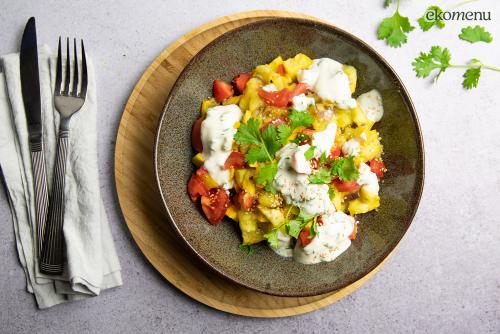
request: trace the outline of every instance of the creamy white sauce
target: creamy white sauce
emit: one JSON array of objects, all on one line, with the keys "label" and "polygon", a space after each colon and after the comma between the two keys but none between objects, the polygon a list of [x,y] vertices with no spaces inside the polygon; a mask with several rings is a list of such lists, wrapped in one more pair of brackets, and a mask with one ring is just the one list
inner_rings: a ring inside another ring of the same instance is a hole
[{"label": "creamy white sauce", "polygon": [[292,167],[292,155],[297,152],[298,146],[293,143],[289,143],[278,152],[277,157],[279,158],[277,174],[274,180],[274,185],[278,191],[282,194],[287,204],[295,205],[305,213],[309,215],[319,215],[328,212],[334,212],[335,208],[330,200],[328,192],[329,188],[327,184],[309,184],[308,175],[297,173]]},{"label": "creamy white sauce", "polygon": [[292,153],[291,158],[291,165],[294,170],[298,173],[303,174],[310,174],[312,173],[312,169],[310,163],[306,158],[305,156],[305,152],[310,149],[311,146],[309,144],[306,144],[298,146],[294,153]]},{"label": "creamy white sauce", "polygon": [[277,87],[273,84],[269,84],[264,86],[263,85],[262,90],[263,90],[267,92],[273,92],[277,91]]},{"label": "creamy white sauce", "polygon": [[303,247],[297,241],[293,254],[295,260],[303,264],[315,264],[321,262],[328,262],[333,260],[350,247],[351,241],[349,238],[353,231],[355,222],[354,218],[342,212],[335,212],[322,216],[323,225],[318,225],[318,233],[307,246]]},{"label": "creamy white sauce", "polygon": [[292,239],[289,235],[282,233],[278,228],[277,232],[278,238],[278,248],[275,248],[271,247],[272,250],[277,254],[284,257],[292,257],[293,255]]},{"label": "creamy white sauce", "polygon": [[352,108],[356,107],[356,100],[351,97],[351,93],[348,76],[343,72],[343,64],[329,58],[313,59],[313,64],[309,69],[299,71],[298,76],[298,80],[309,85],[314,92],[324,100],[332,101],[336,103],[339,108]]},{"label": "creamy white sauce", "polygon": [[361,95],[357,98],[357,102],[366,115],[371,121],[376,122],[380,121],[383,116],[384,112],[381,95],[379,91],[374,89]]},{"label": "creamy white sauce", "polygon": [[343,144],[342,148],[342,152],[344,155],[353,156],[358,156],[361,148],[360,145],[360,140],[356,138],[351,138]]},{"label": "creamy white sauce", "polygon": [[335,120],[327,126],[325,130],[313,133],[312,145],[316,147],[317,151],[320,156],[324,151],[328,155],[334,143],[337,130],[337,126]]},{"label": "creamy white sauce", "polygon": [[295,110],[300,111],[305,111],[309,108],[308,107],[315,104],[315,101],[313,97],[308,97],[304,94],[299,94],[301,95],[294,96],[292,99],[292,105]]},{"label": "creamy white sauce", "polygon": [[363,163],[359,166],[359,171],[360,175],[358,179],[357,178],[357,183],[362,187],[368,192],[374,194],[378,194],[379,190],[379,184],[378,179],[376,174],[372,172],[370,167],[367,164]]},{"label": "creamy white sauce", "polygon": [[224,164],[232,150],[233,138],[237,130],[234,126],[236,122],[240,121],[242,117],[242,113],[239,107],[233,104],[233,105],[218,106],[207,109],[206,117],[201,126],[201,136],[203,147],[204,166],[208,171],[211,177],[220,185],[227,189],[233,188],[230,179],[230,171],[224,169]]}]

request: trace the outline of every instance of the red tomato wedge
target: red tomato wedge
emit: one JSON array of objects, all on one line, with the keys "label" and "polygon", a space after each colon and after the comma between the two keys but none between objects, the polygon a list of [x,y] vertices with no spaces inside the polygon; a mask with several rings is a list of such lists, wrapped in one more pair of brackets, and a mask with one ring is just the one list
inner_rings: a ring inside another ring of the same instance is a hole
[{"label": "red tomato wedge", "polygon": [[258,93],[261,98],[266,104],[280,108],[286,108],[292,101],[293,97],[304,93],[309,90],[309,86],[303,83],[296,84],[295,90],[290,91],[285,88],[279,91],[269,92],[262,90],[261,89]]},{"label": "red tomato wedge", "polygon": [[354,227],[352,232],[349,236],[350,241],[351,240],[355,240],[356,236],[357,236],[358,228],[358,224],[356,223],[355,222]]},{"label": "red tomato wedge", "polygon": [[340,156],[341,154],[341,147],[338,145],[337,145],[333,148],[332,149],[330,155],[329,154],[328,159],[332,159]]},{"label": "red tomato wedge", "polygon": [[193,125],[192,130],[192,139],[191,137],[193,149],[194,148],[197,152],[202,152],[203,150],[202,142],[201,137],[201,125],[203,120],[200,118],[198,118]]},{"label": "red tomato wedge", "polygon": [[236,76],[233,80],[233,83],[239,93],[241,94],[243,93],[247,83],[250,78],[251,78],[252,74],[253,73],[240,73],[240,74]]},{"label": "red tomato wedge", "polygon": [[246,191],[240,191],[236,196],[236,201],[239,205],[242,210],[246,211],[250,211],[252,208],[255,202],[255,198],[251,194],[244,192]]},{"label": "red tomato wedge", "polygon": [[234,90],[231,84],[221,80],[215,80],[213,83],[213,92],[215,100],[219,103],[220,103],[234,95]]},{"label": "red tomato wedge", "polygon": [[224,167],[224,169],[228,169],[232,167],[232,168],[239,169],[246,167],[245,156],[243,153],[234,151],[233,150],[225,162]]},{"label": "red tomato wedge", "polygon": [[201,197],[201,201],[202,209],[210,223],[214,225],[218,225],[225,215],[227,208],[229,204],[229,196],[223,188],[219,187],[220,188],[214,188],[209,191],[208,195]]},{"label": "red tomato wedge", "polygon": [[339,192],[344,192],[351,193],[357,191],[360,187],[360,185],[355,181],[343,181],[337,178],[333,180],[333,183],[336,188]]},{"label": "red tomato wedge", "polygon": [[283,64],[281,64],[277,66],[277,73],[278,73],[282,76],[284,76],[286,74],[286,70]]},{"label": "red tomato wedge", "polygon": [[382,178],[384,176],[384,172],[386,171],[385,165],[383,161],[378,159],[374,159],[369,162],[369,163],[371,171],[376,174],[378,178]]},{"label": "red tomato wedge", "polygon": [[188,193],[192,201],[195,202],[201,196],[208,196],[209,194],[209,190],[207,186],[205,184],[200,176],[196,174],[193,174],[190,179],[188,183]]},{"label": "red tomato wedge", "polygon": [[310,237],[310,231],[305,229],[304,229],[300,232],[299,237],[299,241],[301,246],[304,247],[308,245],[312,240]]}]

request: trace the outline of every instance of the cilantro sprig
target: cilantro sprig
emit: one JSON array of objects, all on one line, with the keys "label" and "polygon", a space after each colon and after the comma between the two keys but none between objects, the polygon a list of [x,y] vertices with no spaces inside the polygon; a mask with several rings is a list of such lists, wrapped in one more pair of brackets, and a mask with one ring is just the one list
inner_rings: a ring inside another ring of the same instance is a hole
[{"label": "cilantro sprig", "polygon": [[300,233],[305,226],[312,220],[316,218],[317,220],[317,216],[307,215],[304,211],[300,211],[298,215],[293,219],[288,221],[285,225],[286,230],[288,234],[296,239],[298,239]]},{"label": "cilantro sprig", "polygon": [[324,166],[319,168],[315,173],[309,175],[308,179],[311,184],[329,184],[335,176],[344,181],[351,181],[357,179],[359,176],[359,172],[354,162],[354,158],[352,157],[342,157],[329,161],[325,159],[323,164],[321,161],[323,159],[320,159],[320,165],[325,164],[331,164],[330,169]]},{"label": "cilantro sprig", "polygon": [[239,249],[245,252],[247,256],[252,256],[253,254],[253,249],[252,245],[244,244],[243,243],[239,245]]},{"label": "cilantro sprig", "polygon": [[[406,43],[407,41],[407,34],[416,28],[412,26],[408,18],[409,17],[402,16],[399,11],[400,4],[400,0],[397,0],[397,4],[396,9],[393,15],[384,19],[379,26],[377,32],[377,36],[379,40],[386,40],[387,44],[392,47],[397,48]],[[385,0],[386,8],[393,2]]]},{"label": "cilantro sprig", "polygon": [[492,34],[487,31],[486,31],[484,27],[477,25],[475,27],[469,26],[462,29],[459,38],[465,41],[467,41],[471,43],[482,42],[488,43],[492,42],[493,39],[491,35]]},{"label": "cilantro sprig", "polygon": [[[435,26],[441,29],[445,27],[445,23],[442,19],[441,20],[439,15],[444,12],[439,6],[433,5],[428,7],[422,16],[418,20],[419,25],[420,27],[424,32],[429,30],[430,29],[434,26]],[[432,14],[433,12],[433,15],[429,15]]]},{"label": "cilantro sprig", "polygon": [[419,56],[412,63],[413,68],[416,73],[417,77],[424,78],[428,77],[433,72],[438,71],[434,78],[435,82],[439,77],[439,76],[449,68],[462,68],[467,69],[463,75],[464,80],[463,80],[462,84],[465,89],[471,89],[477,87],[481,72],[482,69],[486,69],[500,72],[500,68],[495,67],[483,64],[480,60],[473,58],[467,64],[461,65],[451,64],[451,54],[448,49],[440,46],[433,46],[428,54],[421,52]]}]

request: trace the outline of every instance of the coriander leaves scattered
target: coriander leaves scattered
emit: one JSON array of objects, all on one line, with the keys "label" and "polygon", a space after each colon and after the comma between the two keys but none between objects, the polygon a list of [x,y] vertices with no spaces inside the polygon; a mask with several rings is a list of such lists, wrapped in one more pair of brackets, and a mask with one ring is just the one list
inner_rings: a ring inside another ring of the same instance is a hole
[{"label": "coriander leaves scattered", "polygon": [[304,156],[308,161],[312,159],[314,156],[314,155],[316,148],[315,146],[311,146],[308,150],[304,152]]},{"label": "coriander leaves scattered", "polygon": [[289,117],[291,124],[291,129],[293,130],[300,126],[302,126],[306,128],[312,125],[314,121],[314,117],[311,115],[306,111],[303,112],[295,110],[296,109],[291,109],[290,112]]},{"label": "coriander leaves scattered", "polygon": [[351,156],[346,158],[341,158],[334,160],[331,169],[332,175],[338,177],[344,181],[349,181],[356,180],[360,175],[358,170],[355,165],[354,158]]},{"label": "coriander leaves scattered", "polygon": [[252,256],[253,254],[253,249],[252,245],[242,244],[240,244],[239,247],[239,249],[245,252],[247,256]]},{"label": "coriander leaves scattered", "polygon": [[[407,34],[415,28],[411,24],[408,17],[402,16],[399,11],[399,0],[397,2],[397,7],[393,15],[393,16],[385,18],[378,27],[377,34],[378,39],[381,40],[385,39],[388,45],[395,48],[399,47],[407,42]],[[386,6],[391,3],[386,1]]]},{"label": "coriander leaves scattered", "polygon": [[434,26],[435,26],[441,29],[445,27],[445,23],[440,17],[441,13],[443,13],[443,10],[438,6],[433,5],[428,7],[422,17],[421,16],[418,20],[419,25],[423,31],[427,31],[433,27]]},{"label": "coriander leaves scattered", "polygon": [[328,184],[331,182],[333,175],[332,177],[331,169],[329,169],[325,167],[322,167],[319,169],[314,173],[310,175],[309,175],[308,179],[311,184]]},{"label": "coriander leaves scattered", "polygon": [[267,241],[270,246],[275,249],[279,248],[279,242],[278,231],[277,229],[273,229],[268,233],[264,235],[264,237]]},{"label": "coriander leaves scattered", "polygon": [[465,41],[467,41],[471,43],[482,42],[488,43],[492,42],[493,39],[490,33],[486,31],[484,27],[477,25],[475,27],[469,26],[462,29],[459,38]]},{"label": "coriander leaves scattered", "polygon": [[420,56],[416,58],[412,64],[413,68],[416,73],[417,77],[425,78],[438,69],[437,75],[433,78],[435,82],[441,74],[448,68],[465,68],[466,70],[463,76],[464,79],[462,84],[465,89],[471,89],[477,87],[482,68],[500,72],[500,68],[490,66],[483,64],[479,59],[471,59],[468,64],[462,65],[456,65],[451,63],[451,55],[448,49],[440,46],[433,46],[428,54],[420,52]]}]

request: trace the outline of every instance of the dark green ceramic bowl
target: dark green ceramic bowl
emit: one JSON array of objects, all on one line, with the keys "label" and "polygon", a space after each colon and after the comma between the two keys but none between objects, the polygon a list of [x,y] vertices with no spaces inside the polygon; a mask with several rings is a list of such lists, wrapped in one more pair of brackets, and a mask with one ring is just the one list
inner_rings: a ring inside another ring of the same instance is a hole
[{"label": "dark green ceramic bowl", "polygon": [[[225,277],[246,287],[270,294],[284,296],[308,296],[321,294],[340,289],[358,280],[374,269],[396,246],[407,230],[415,214],[422,192],[424,173],[424,156],[422,139],[416,114],[409,96],[401,81],[386,61],[369,46],[351,34],[334,27],[302,19],[283,18],[262,21],[244,26],[229,32],[216,39],[196,55],[182,73],[175,84],[166,103],[158,129],[155,151],[155,165],[158,183],[172,226],[189,249],[204,263]],[[200,104],[205,97],[210,97],[213,79],[224,79],[229,81],[238,73],[252,70],[257,65],[267,63],[279,55],[286,59],[298,53],[304,53],[312,58],[329,57],[356,67],[358,74],[358,85],[356,95],[374,88],[382,93],[385,111],[384,118],[375,126],[381,135],[385,153],[384,158],[388,171],[381,186],[381,205],[378,211],[358,216],[361,223],[358,236],[349,249],[332,262],[313,265],[304,265],[278,256],[264,244],[256,245],[253,256],[249,257],[238,248],[241,238],[237,224],[227,218],[217,226],[210,225],[197,205],[191,202],[186,191],[187,182],[194,169],[190,161],[194,153],[191,147],[191,128],[199,113]]]}]

